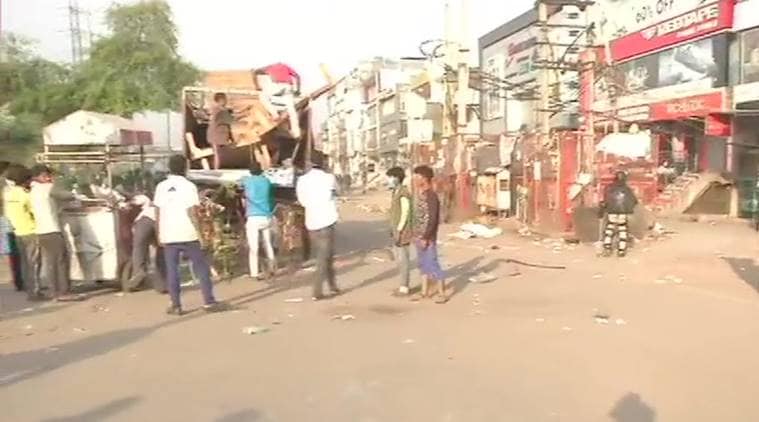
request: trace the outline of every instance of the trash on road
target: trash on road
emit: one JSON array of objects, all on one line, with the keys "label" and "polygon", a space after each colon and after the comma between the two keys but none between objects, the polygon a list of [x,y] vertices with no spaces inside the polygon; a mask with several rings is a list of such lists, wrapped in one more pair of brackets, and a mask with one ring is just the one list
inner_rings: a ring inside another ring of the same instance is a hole
[{"label": "trash on road", "polygon": [[543,318],[537,318],[536,317],[535,322],[540,323],[544,323],[545,321],[545,319]]},{"label": "trash on road", "polygon": [[267,327],[257,326],[250,326],[242,329],[242,332],[247,335],[253,335],[262,334],[270,331],[271,330]]},{"label": "trash on road", "polygon": [[608,325],[609,323],[609,317],[604,315],[597,315],[593,317],[595,318],[594,319],[597,324],[604,325]]},{"label": "trash on road", "polygon": [[668,275],[664,277],[656,280],[655,283],[658,284],[682,284],[683,282],[684,281],[680,278],[672,275]]},{"label": "trash on road", "polygon": [[603,278],[603,275],[601,274],[594,274],[592,278],[595,279],[599,279]]},{"label": "trash on road", "polygon": [[84,328],[82,328],[76,327],[78,328],[74,328],[73,331],[79,333],[86,333],[88,330]]},{"label": "trash on road", "polygon": [[463,225],[460,227],[461,231],[470,232],[476,237],[488,239],[494,238],[499,236],[503,234],[503,230],[497,227],[491,228],[481,224],[473,223],[469,223]]},{"label": "trash on road", "polygon": [[21,313],[28,313],[34,311],[34,308],[26,308],[22,310],[21,309]]},{"label": "trash on road", "polygon": [[415,340],[413,339],[405,339],[403,342],[403,344],[414,344],[415,342]]},{"label": "trash on road", "polygon": [[476,283],[481,284],[489,283],[494,281],[498,279],[497,278],[496,276],[489,273],[481,273],[477,275],[469,278],[468,281],[472,283]]},{"label": "trash on road", "polygon": [[46,349],[46,353],[51,353],[60,351],[61,350],[57,347],[50,347]]},{"label": "trash on road", "polygon": [[466,240],[476,237],[473,233],[466,231],[461,230],[463,231],[460,231],[449,234],[449,236],[458,239],[462,240]]},{"label": "trash on road", "polygon": [[350,314],[344,314],[340,315],[334,315],[332,316],[332,320],[337,320],[348,321],[355,320],[356,318],[354,315]]},{"label": "trash on road", "polygon": [[380,263],[384,263],[387,261],[384,259],[376,256],[372,256],[371,259],[376,262]]},{"label": "trash on road", "polygon": [[114,296],[119,297],[124,297],[125,295],[125,293],[123,292],[118,292],[114,294]]},{"label": "trash on road", "polygon": [[31,325],[27,325],[23,327],[23,329],[28,331],[33,329],[33,326]]},{"label": "trash on road", "polygon": [[110,309],[102,305],[93,305],[92,308],[92,312],[96,313],[101,312],[106,312],[106,313],[110,311]]},{"label": "trash on road", "polygon": [[615,321],[616,325],[620,326],[625,325],[627,325],[627,322],[623,319],[616,319]]},{"label": "trash on road", "polygon": [[285,303],[300,303],[304,302],[304,299],[302,297],[299,297],[295,298],[289,298],[284,300]]}]

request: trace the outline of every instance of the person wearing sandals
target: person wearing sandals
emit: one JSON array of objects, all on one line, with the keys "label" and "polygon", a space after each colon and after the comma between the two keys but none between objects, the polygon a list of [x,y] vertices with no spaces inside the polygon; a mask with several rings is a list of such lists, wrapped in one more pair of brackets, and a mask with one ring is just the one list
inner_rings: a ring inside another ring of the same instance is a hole
[{"label": "person wearing sandals", "polygon": [[388,183],[392,190],[392,196],[389,214],[390,234],[391,232],[393,250],[395,258],[398,263],[401,282],[396,294],[400,296],[406,296],[409,294],[410,276],[410,244],[412,239],[411,214],[411,195],[407,187],[403,185],[405,177],[405,172],[403,168],[399,167],[393,167],[387,171],[386,175],[388,179]]},{"label": "person wearing sandals", "polygon": [[422,297],[429,297],[429,285],[437,281],[439,297],[436,303],[446,303],[448,299],[445,284],[445,276],[439,262],[437,250],[437,239],[440,220],[440,201],[432,186],[434,171],[428,166],[419,166],[414,169],[414,181],[416,189],[416,196],[414,202],[413,225],[419,269],[422,275]]}]

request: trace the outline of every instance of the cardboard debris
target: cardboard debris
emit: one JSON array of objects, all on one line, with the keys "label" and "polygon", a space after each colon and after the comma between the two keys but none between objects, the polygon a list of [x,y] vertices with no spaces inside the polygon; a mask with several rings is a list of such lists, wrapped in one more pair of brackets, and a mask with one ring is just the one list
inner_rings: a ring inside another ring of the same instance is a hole
[{"label": "cardboard debris", "polygon": [[349,314],[346,314],[342,315],[334,315],[332,316],[332,320],[351,321],[356,319],[354,315]]},{"label": "cardboard debris", "polygon": [[470,224],[465,224],[460,227],[461,231],[472,233],[475,237],[489,239],[497,237],[503,234],[503,230],[497,227],[491,228],[481,224],[469,223]]},{"label": "cardboard debris", "polygon": [[252,335],[262,334],[270,331],[271,330],[267,327],[257,326],[250,326],[242,329],[243,334]]},{"label": "cardboard debris", "polygon": [[468,281],[472,283],[476,283],[483,284],[492,282],[498,279],[497,278],[496,276],[488,273],[482,273],[475,276],[469,278]]}]

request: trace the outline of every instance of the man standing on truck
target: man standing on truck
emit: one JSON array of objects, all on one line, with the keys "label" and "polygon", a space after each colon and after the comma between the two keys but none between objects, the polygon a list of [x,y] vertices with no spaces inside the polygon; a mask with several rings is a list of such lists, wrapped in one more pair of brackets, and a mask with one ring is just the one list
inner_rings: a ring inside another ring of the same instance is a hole
[{"label": "man standing on truck", "polygon": [[618,236],[617,251],[618,257],[623,257],[627,254],[628,238],[628,224],[630,215],[632,215],[638,202],[634,193],[628,185],[626,181],[626,173],[622,171],[617,171],[614,182],[607,187],[603,201],[600,205],[600,212],[602,217],[606,216],[606,224],[603,241],[604,251],[604,256],[611,256],[614,237]]},{"label": "man standing on truck", "polygon": [[324,299],[323,290],[323,281],[327,281],[332,294],[337,295],[341,292],[336,285],[334,263],[334,247],[336,224],[338,220],[337,200],[337,186],[335,176],[323,170],[324,162],[323,154],[316,152],[312,152],[312,168],[297,180],[296,193],[298,201],[305,209],[305,225],[311,237],[311,244],[316,253],[317,271],[314,278],[313,291],[313,299],[316,301]]},{"label": "man standing on truck", "polygon": [[204,305],[203,309],[208,312],[219,312],[226,308],[214,298],[210,266],[200,244],[197,211],[200,201],[197,187],[186,178],[187,165],[185,157],[176,154],[169,159],[169,177],[157,185],[153,204],[158,208],[156,224],[159,240],[163,247],[166,266],[168,288],[171,299],[171,305],[166,312],[171,315],[182,315],[180,295],[180,254],[184,254],[192,262],[194,273],[199,279]]},{"label": "man standing on truck", "polygon": [[274,207],[273,194],[273,186],[270,180],[264,176],[260,165],[257,161],[253,161],[250,168],[250,174],[242,179],[242,183],[244,190],[246,217],[246,232],[249,248],[249,269],[251,278],[262,280],[259,268],[259,238],[263,239],[264,247],[269,263],[268,275],[273,276],[277,267],[271,237],[271,226]]},{"label": "man standing on truck", "polygon": [[299,74],[289,66],[283,63],[275,63],[270,65],[254,70],[254,80],[256,85],[265,95],[268,101],[267,108],[273,116],[278,117],[281,110],[287,112],[290,122],[290,129],[291,133],[294,138],[300,138],[301,134],[300,127],[299,116],[295,107],[295,98],[300,95],[301,85],[301,79]]},{"label": "man standing on truck", "polygon": [[232,112],[227,106],[228,100],[226,94],[217,92],[214,96],[214,103],[211,108],[209,117],[207,133],[207,141],[212,146],[214,154],[214,161],[213,165],[214,169],[219,170],[221,163],[221,149],[230,144],[231,138],[231,126],[234,122],[235,118]]}]

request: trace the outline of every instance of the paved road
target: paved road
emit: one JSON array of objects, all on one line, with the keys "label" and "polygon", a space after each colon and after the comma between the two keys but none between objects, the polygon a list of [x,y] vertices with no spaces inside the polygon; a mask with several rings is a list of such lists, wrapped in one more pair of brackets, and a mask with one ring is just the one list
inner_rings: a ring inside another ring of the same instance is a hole
[{"label": "paved road", "polygon": [[[338,239],[341,245],[340,282],[349,292],[330,302],[285,303],[285,299],[308,298],[307,271],[269,286],[243,279],[218,285],[218,295],[238,306],[236,311],[214,315],[192,314],[178,319],[162,315],[166,299],[150,292],[121,296],[107,291],[83,303],[61,307],[52,305],[30,308],[4,284],[0,293],[0,410],[7,421],[360,421],[606,421],[629,422],[674,421],[698,422],[759,420],[759,359],[759,303],[756,235],[737,224],[671,223],[678,233],[669,240],[641,243],[625,261],[596,259],[592,247],[572,247],[508,234],[494,240],[447,241],[441,250],[457,293],[447,305],[397,299],[389,296],[396,283],[393,266],[383,251],[366,252],[383,246],[385,233],[379,214],[368,214],[346,204]],[[508,258],[534,263],[567,265],[566,271],[510,265]],[[486,271],[499,277],[491,284],[467,284],[469,276]],[[266,334],[246,335],[241,330],[252,325],[271,328]],[[199,306],[199,291],[185,292],[188,308]],[[333,320],[334,315],[353,315],[355,320]],[[518,267],[521,276],[509,276]]]}]

